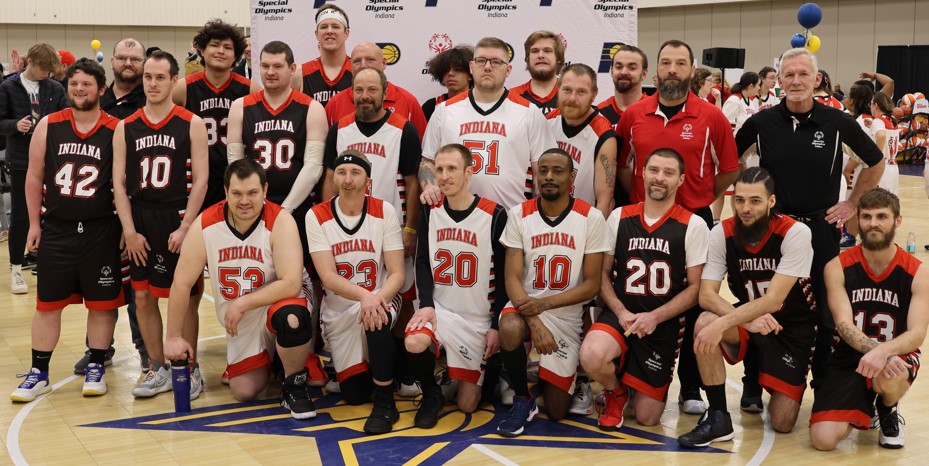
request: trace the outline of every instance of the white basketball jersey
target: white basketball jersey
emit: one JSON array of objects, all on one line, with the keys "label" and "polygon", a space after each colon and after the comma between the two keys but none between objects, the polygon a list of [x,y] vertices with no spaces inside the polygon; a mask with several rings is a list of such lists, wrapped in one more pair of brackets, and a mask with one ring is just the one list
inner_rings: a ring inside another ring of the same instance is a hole
[{"label": "white basketball jersey", "polygon": [[[465,317],[469,321],[489,325],[492,317],[491,310],[496,283],[496,278],[493,249],[493,216],[496,203],[490,200],[481,198],[472,212],[459,223],[448,215],[444,203],[431,208],[428,229],[429,256],[433,277],[433,299],[435,304]],[[502,263],[499,267],[502,276]]]},{"label": "white basketball jersey", "polygon": [[611,123],[596,111],[582,124],[577,127],[567,126],[560,111],[556,110],[548,114],[548,121],[558,147],[565,151],[573,158],[576,175],[571,196],[596,206],[595,181],[595,165],[598,151],[606,138],[615,137]]},{"label": "white basketball jersey", "polygon": [[[508,214],[508,224],[500,241],[507,247],[522,249],[524,254],[523,286],[530,297],[542,298],[560,293],[579,285],[583,281],[582,268],[585,254],[609,251],[610,247],[603,215],[582,200],[574,199],[570,209],[557,218],[551,219],[543,215],[540,205],[541,199],[535,198],[514,207]],[[574,321],[581,319],[582,303],[545,311],[561,318]]]},{"label": "white basketball jersey", "polygon": [[[221,323],[229,303],[239,297],[257,290],[277,279],[276,270],[273,262],[271,244],[271,236],[275,221],[283,208],[266,200],[261,216],[245,235],[241,235],[230,226],[226,220],[226,200],[205,209],[201,216],[201,223],[205,247],[207,252],[207,263],[211,277],[215,280],[212,289],[217,316]],[[267,309],[265,305],[259,314],[263,315]]]},{"label": "white basketball jersey", "polygon": [[[405,215],[405,209],[403,204],[405,197],[405,186],[403,177],[399,172],[401,142],[404,124],[407,120],[393,111],[381,128],[373,135],[369,137],[360,131],[357,125],[354,113],[340,119],[337,138],[336,153],[339,154],[348,149],[353,149],[365,154],[371,164],[371,188],[367,194],[375,198],[383,200],[392,205],[396,211]],[[401,222],[406,221],[401,217]]]},{"label": "white basketball jersey", "polygon": [[885,115],[880,115],[873,118],[869,133],[876,142],[877,134],[880,130],[884,130],[886,141],[882,150],[884,155],[885,163],[889,165],[896,165],[896,158],[899,144],[900,132],[899,128]]},{"label": "white basketball jersey", "polygon": [[499,101],[485,110],[474,101],[471,90],[438,104],[426,130],[423,140],[423,156],[433,161],[437,151],[447,143],[460,143],[472,151],[474,175],[470,182],[470,192],[489,199],[508,209],[524,201],[532,190],[531,163],[536,162],[544,150],[555,147],[555,143],[542,112],[537,107],[521,97],[506,91]]}]

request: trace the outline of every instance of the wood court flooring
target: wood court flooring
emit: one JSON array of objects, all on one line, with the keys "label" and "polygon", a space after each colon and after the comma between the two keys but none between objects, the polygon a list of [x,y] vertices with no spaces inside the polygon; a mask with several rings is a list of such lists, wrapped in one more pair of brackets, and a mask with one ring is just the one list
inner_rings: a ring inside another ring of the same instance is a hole
[{"label": "wood court flooring", "polygon": [[[207,429],[163,428],[86,427],[91,424],[147,417],[171,419],[174,403],[170,393],[146,400],[135,400],[130,392],[140,374],[124,311],[117,325],[115,363],[107,369],[108,395],[95,398],[81,397],[81,378],[72,377],[72,366],[84,351],[85,310],[73,305],[63,312],[63,333],[51,362],[51,378],[56,391],[27,405],[0,401],[0,464],[182,464],[339,464],[366,463],[371,456],[352,456],[352,448],[360,448],[358,441],[339,441],[324,448],[313,432],[331,433],[313,425],[321,418],[298,425],[310,429],[302,435],[287,435],[270,428],[262,430],[262,422],[271,422],[274,415],[253,420],[257,428],[221,430],[216,423]],[[652,447],[663,441],[672,446],[675,438],[693,427],[698,417],[678,413],[677,403],[670,402],[659,426],[645,429],[627,417],[625,428],[616,434],[599,433],[590,421],[572,417],[558,425],[541,419],[530,425],[524,438],[504,443],[493,434],[479,435],[446,460],[450,464],[532,464],[721,465],[763,464],[795,466],[821,464],[864,465],[884,464],[929,465],[929,382],[920,377],[900,405],[906,421],[907,446],[899,451],[878,448],[876,431],[853,433],[835,452],[821,453],[812,449],[808,435],[809,410],[812,404],[812,391],[807,389],[796,428],[790,434],[774,434],[759,415],[738,412],[741,366],[728,367],[727,393],[736,431],[735,441],[713,444],[721,452],[690,452]],[[26,295],[12,295],[8,290],[9,272],[4,265],[0,270],[0,391],[11,392],[20,381],[13,376],[28,371],[30,364],[30,325],[35,303],[35,277],[26,275],[32,291]],[[218,381],[225,364],[223,330],[216,320],[211,301],[204,299],[200,305],[201,329],[200,360],[208,391],[193,402],[194,410],[235,403],[229,390]],[[916,233],[919,259],[929,260],[923,244],[929,243],[929,215],[922,177],[902,176],[901,183],[904,222],[897,234],[898,245],[905,243],[908,231]],[[436,463],[428,454],[459,442],[469,430],[450,427],[448,435],[423,438],[423,454],[407,460],[407,464]],[[408,400],[398,404],[405,411],[397,427],[396,442],[423,434],[410,427],[415,408]],[[342,420],[345,429],[357,428],[370,408],[366,406],[332,415],[334,421]],[[450,413],[436,429],[444,429],[464,415]],[[678,386],[675,379],[668,400],[677,400]],[[0,264],[7,263],[7,246],[1,245]],[[270,405],[277,394],[276,387],[269,390]],[[473,416],[487,422],[488,413]]]}]

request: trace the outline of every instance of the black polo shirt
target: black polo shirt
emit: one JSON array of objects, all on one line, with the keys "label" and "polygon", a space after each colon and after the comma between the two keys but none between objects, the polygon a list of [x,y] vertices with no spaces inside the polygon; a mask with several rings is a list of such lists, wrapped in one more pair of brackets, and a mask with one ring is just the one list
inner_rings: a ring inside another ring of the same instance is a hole
[{"label": "black polo shirt", "polygon": [[847,146],[869,167],[883,161],[882,152],[851,116],[840,110],[834,109],[815,101],[813,108],[808,117],[793,114],[788,110],[785,98],[779,105],[761,111],[746,120],[735,138],[738,152],[740,156],[753,145],[757,145],[757,151],[760,157],[760,167],[769,171],[774,178],[777,203],[785,214],[812,216],[820,214],[840,201],[840,186],[846,186],[841,182],[843,159],[843,145]]},{"label": "black polo shirt", "polygon": [[113,89],[114,83],[110,83],[100,101],[101,109],[107,113],[121,120],[130,116],[145,105],[146,99],[142,84],[140,84],[127,94],[120,99],[116,99]]}]

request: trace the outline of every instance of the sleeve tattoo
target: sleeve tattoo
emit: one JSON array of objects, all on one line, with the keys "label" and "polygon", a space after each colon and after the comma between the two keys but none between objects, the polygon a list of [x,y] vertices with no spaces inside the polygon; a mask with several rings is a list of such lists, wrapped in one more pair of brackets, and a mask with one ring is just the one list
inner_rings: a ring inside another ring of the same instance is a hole
[{"label": "sleeve tattoo", "polygon": [[436,184],[435,180],[435,176],[432,169],[430,162],[423,158],[420,163],[418,175],[419,180],[422,186],[432,185]]},{"label": "sleeve tattoo", "polygon": [[841,322],[838,328],[838,332],[844,341],[858,351],[864,354],[877,346],[877,343],[862,333],[858,328],[851,325],[847,322]]},{"label": "sleeve tattoo", "polygon": [[616,177],[616,161],[611,159],[604,154],[600,154],[600,162],[604,169],[605,174],[605,178],[606,183],[609,188],[614,188]]}]

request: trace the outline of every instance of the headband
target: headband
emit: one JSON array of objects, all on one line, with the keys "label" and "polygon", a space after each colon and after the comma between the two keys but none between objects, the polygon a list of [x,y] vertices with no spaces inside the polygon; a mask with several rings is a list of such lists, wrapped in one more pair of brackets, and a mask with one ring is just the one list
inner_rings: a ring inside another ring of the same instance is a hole
[{"label": "headband", "polygon": [[361,158],[351,154],[347,154],[343,153],[336,158],[333,167],[334,170],[339,166],[343,164],[354,164],[359,166],[363,168],[368,178],[372,177],[371,176],[371,167],[369,163]]},{"label": "headband", "polygon": [[346,17],[340,12],[334,9],[329,8],[329,9],[324,10],[317,15],[317,19],[316,26],[318,28],[320,24],[324,21],[328,19],[334,19],[338,21],[346,28],[348,28],[348,21]]}]

